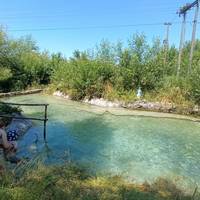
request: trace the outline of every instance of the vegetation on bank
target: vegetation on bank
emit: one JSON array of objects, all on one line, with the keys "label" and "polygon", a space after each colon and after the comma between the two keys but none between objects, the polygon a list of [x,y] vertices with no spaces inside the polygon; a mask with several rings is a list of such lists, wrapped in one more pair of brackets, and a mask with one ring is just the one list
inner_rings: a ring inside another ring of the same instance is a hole
[{"label": "vegetation on bank", "polygon": [[17,113],[21,113],[22,110],[18,107],[14,106],[12,106],[5,104],[1,103],[1,100],[0,103],[0,113],[3,114],[10,114]]},{"label": "vegetation on bank", "polygon": [[[13,115],[11,114],[16,113],[20,114],[22,112],[21,108],[15,106],[15,107],[9,105],[3,104],[2,104],[0,100],[0,115]],[[6,124],[10,123],[11,122],[11,118],[4,117],[0,117],[5,123]]]},{"label": "vegetation on bank", "polygon": [[60,53],[54,54],[40,51],[35,42],[31,37],[26,37],[18,39],[10,39],[5,32],[0,31],[0,91],[12,91],[25,89],[32,86],[41,85],[51,86],[53,90],[59,90],[70,95],[73,99],[78,100],[86,98],[98,97],[102,97],[109,100],[121,100],[131,102],[136,99],[136,91],[140,86],[143,92],[143,98],[154,101],[159,101],[173,103],[185,106],[190,106],[196,104],[200,104],[200,50],[200,41],[196,41],[193,63],[191,73],[188,74],[189,53],[190,43],[185,43],[183,54],[183,60],[179,77],[176,76],[177,72],[177,62],[178,50],[172,45],[167,52],[167,59],[164,65],[165,54],[163,45],[158,38],[153,40],[151,45],[148,44],[146,38],[143,34],[134,34],[125,45],[121,42],[113,44],[106,40],[102,40],[101,43],[94,48],[83,52],[76,50],[71,58],[67,59]]},{"label": "vegetation on bank", "polygon": [[48,84],[50,81],[50,77],[52,69],[52,66],[50,62],[50,57],[48,53],[44,52],[40,53],[39,49],[36,45],[35,41],[29,36],[18,39],[10,39],[6,33],[0,30],[0,91],[4,92],[20,90],[24,89],[32,85],[44,84]]},{"label": "vegetation on bank", "polygon": [[9,200],[47,200],[51,199],[66,200],[122,200],[139,200],[185,200],[198,199],[200,195],[196,192],[193,199],[191,194],[190,196],[185,194],[169,181],[163,179],[159,179],[152,184],[145,183],[141,185],[127,183],[119,177],[97,177],[88,175],[87,173],[70,164],[69,165],[56,167],[43,167],[42,165],[31,171],[30,170],[22,176],[20,178],[10,172],[4,173],[0,176],[0,182],[1,186],[0,191],[0,199]]}]

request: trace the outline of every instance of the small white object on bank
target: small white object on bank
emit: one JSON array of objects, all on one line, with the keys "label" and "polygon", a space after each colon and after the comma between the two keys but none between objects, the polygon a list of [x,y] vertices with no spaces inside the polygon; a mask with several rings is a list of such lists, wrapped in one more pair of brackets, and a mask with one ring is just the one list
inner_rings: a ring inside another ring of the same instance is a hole
[{"label": "small white object on bank", "polygon": [[137,91],[137,98],[141,98],[142,96],[142,91],[140,86]]}]

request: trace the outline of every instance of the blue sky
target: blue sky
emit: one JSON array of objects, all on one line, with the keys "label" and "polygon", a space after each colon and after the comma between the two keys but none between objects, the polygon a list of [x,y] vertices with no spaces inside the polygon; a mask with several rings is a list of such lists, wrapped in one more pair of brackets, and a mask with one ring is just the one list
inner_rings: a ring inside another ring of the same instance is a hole
[{"label": "blue sky", "polygon": [[[126,42],[131,35],[136,32],[144,32],[149,41],[154,37],[160,37],[163,41],[165,33],[165,27],[161,24],[168,21],[174,23],[170,31],[170,44],[179,44],[179,40],[181,24],[176,22],[181,22],[181,20],[176,13],[179,7],[189,2],[190,4],[190,0],[156,0],[152,1],[148,0],[142,0],[138,1],[130,0],[103,0],[99,1],[89,0],[27,0],[2,0],[0,8],[0,22],[7,31],[10,36],[16,38],[26,35],[31,35],[36,41],[41,50],[47,50],[51,52],[62,52],[66,57],[70,56],[75,49],[85,50],[93,47],[103,39],[107,39],[113,42],[120,40]],[[188,41],[191,37],[191,32],[192,24],[188,22],[186,38]],[[191,10],[186,21],[192,21],[193,19],[194,10]],[[123,27],[117,27],[120,25],[135,25],[137,26]],[[200,38],[200,32],[198,27],[197,37]],[[143,25],[146,24],[155,24],[158,23],[158,25]],[[59,29],[57,30],[48,30],[50,29]]]}]

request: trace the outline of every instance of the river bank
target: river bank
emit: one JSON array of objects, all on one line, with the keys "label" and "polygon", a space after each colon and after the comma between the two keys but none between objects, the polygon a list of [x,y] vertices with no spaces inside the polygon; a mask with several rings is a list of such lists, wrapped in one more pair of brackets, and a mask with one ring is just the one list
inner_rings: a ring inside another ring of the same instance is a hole
[{"label": "river bank", "polygon": [[[93,98],[91,99],[85,99],[79,102],[81,102],[87,104],[109,109],[116,108],[124,108],[126,111],[126,115],[128,111],[129,113],[130,111],[130,115],[138,115],[138,111],[140,111],[140,116],[161,117],[170,118],[185,119],[195,121],[199,121],[200,119],[200,107],[196,105],[197,106],[191,107],[177,106],[177,105],[170,103],[152,102],[141,99],[135,100],[137,101],[127,103],[122,101],[111,101],[101,98]],[[35,94],[45,92],[43,93],[47,93],[43,90],[41,89],[35,89],[31,90],[21,91],[5,93],[0,93],[0,98],[10,97],[17,96]],[[72,100],[70,96],[59,91],[55,91],[52,95],[58,97],[68,100]],[[122,112],[122,110],[119,111]]]},{"label": "river bank", "polygon": [[[154,102],[148,101],[144,99],[139,99],[132,102],[127,102],[115,100],[116,101],[110,101],[103,98],[97,98],[87,99],[87,98],[81,101],[81,102],[101,107],[108,108],[124,108],[132,110],[151,111],[167,113],[171,113],[178,114],[196,116],[200,116],[200,108],[198,105],[187,107],[189,106],[177,105],[173,104],[175,103],[161,102]],[[19,91],[14,92],[4,93],[0,93],[0,98],[18,96],[23,95],[27,95],[41,93],[43,92],[43,89],[35,89],[31,90]],[[59,91],[53,92],[53,96],[61,97],[65,99],[71,100],[70,96]]]},{"label": "river bank", "polygon": [[[158,114],[159,113],[164,114],[164,117],[174,118],[183,119],[189,119],[195,121],[199,121],[200,111],[200,107],[198,106],[190,107],[178,106],[172,103],[151,102],[145,100],[139,99],[133,102],[125,103],[127,102],[117,101],[117,100],[113,102],[102,98],[93,98],[91,99],[85,99],[80,102],[84,103],[97,106],[104,108],[124,108],[128,111],[131,111],[131,114],[136,114],[137,116],[137,111],[140,111],[142,116],[148,116],[148,112],[150,111],[151,112],[150,116],[156,117],[160,116],[161,117],[163,116]],[[54,96],[60,97],[64,99],[71,100],[70,96],[63,93],[59,91],[57,91],[53,93],[53,97]],[[132,112],[136,111],[136,113]],[[172,116],[173,113],[173,117]]]},{"label": "river bank", "polygon": [[0,93],[0,98],[9,97],[17,96],[21,95],[25,95],[34,94],[40,93],[44,90],[42,89],[33,89],[31,90],[19,91],[4,93]]}]

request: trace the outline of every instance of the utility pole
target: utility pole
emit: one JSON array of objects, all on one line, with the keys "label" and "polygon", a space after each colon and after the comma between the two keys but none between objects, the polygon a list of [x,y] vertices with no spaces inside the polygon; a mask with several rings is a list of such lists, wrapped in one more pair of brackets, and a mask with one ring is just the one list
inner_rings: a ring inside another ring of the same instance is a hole
[{"label": "utility pole", "polygon": [[197,6],[195,14],[195,18],[193,26],[193,30],[192,39],[190,55],[190,62],[188,70],[189,73],[190,71],[192,63],[193,53],[193,52],[195,44],[196,29],[198,16],[199,10],[199,0],[195,0],[193,3],[189,4],[187,4],[181,8],[179,12],[179,16],[183,15],[183,19],[181,31],[181,36],[179,49],[178,64],[177,73],[177,77],[179,76],[180,72],[181,63],[182,51],[185,37],[185,33],[186,17],[187,11],[196,6]]},{"label": "utility pole", "polygon": [[199,10],[199,1],[197,1],[195,13],[193,24],[192,38],[191,45],[190,55],[189,62],[188,74],[190,74],[192,68],[193,54],[193,53],[195,46],[196,32],[198,20]]},{"label": "utility pole", "polygon": [[178,62],[177,73],[177,77],[179,77],[181,64],[182,53],[184,41],[185,39],[185,34],[186,20],[186,12],[183,13],[183,18],[181,31],[181,35],[179,49]]},{"label": "utility pole", "polygon": [[170,25],[171,27],[172,23],[167,22],[169,23],[164,23],[164,24],[166,27],[166,37],[164,41],[163,40],[164,46],[164,52],[165,50],[164,55],[164,66],[166,66],[167,56],[169,48],[169,33]]}]

